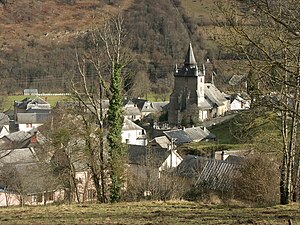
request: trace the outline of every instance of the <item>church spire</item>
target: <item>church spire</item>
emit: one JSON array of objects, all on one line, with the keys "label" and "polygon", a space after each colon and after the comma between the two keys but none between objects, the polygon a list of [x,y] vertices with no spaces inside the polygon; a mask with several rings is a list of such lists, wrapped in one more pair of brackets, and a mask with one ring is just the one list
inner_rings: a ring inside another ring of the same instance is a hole
[{"label": "church spire", "polygon": [[192,45],[190,42],[189,47],[185,58],[185,62],[184,63],[186,66],[197,65],[194,55],[192,47]]}]

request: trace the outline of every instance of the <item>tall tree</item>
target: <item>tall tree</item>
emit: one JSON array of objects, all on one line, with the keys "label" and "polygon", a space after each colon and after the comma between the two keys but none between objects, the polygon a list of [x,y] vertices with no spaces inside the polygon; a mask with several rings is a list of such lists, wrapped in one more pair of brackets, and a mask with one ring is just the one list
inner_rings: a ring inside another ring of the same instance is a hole
[{"label": "tall tree", "polygon": [[299,34],[300,18],[299,12],[300,4],[293,0],[282,1],[280,0],[259,0],[248,3],[230,0],[218,4],[222,16],[220,24],[224,27],[225,32],[222,37],[223,47],[226,46],[228,51],[233,51],[238,54],[240,58],[246,60],[250,71],[249,79],[256,82],[255,94],[252,101],[256,101],[256,107],[266,107],[270,110],[274,111],[279,118],[280,122],[281,141],[282,147],[281,151],[280,184],[280,198],[281,204],[286,204],[300,196],[297,192],[299,185],[299,150],[297,143],[299,116],[300,64],[300,38]]},{"label": "tall tree", "polygon": [[[80,81],[76,84],[75,80],[72,84],[72,90],[73,94],[76,98],[91,115],[95,118],[94,122],[99,126],[98,134],[99,152],[99,163],[91,163],[88,165],[94,165],[92,171],[100,171],[94,176],[95,186],[101,186],[101,197],[97,199],[102,202],[110,201],[114,202],[120,199],[122,183],[125,152],[121,142],[121,132],[123,121],[122,109],[123,101],[122,94],[123,86],[122,71],[126,63],[125,50],[122,46],[124,41],[125,33],[123,29],[123,21],[121,16],[105,21],[104,26],[99,26],[95,25],[91,34],[91,46],[89,51],[85,51],[84,55],[81,59],[78,55],[78,66],[80,74]],[[92,65],[97,75],[94,79],[90,77],[87,71],[87,65]],[[88,153],[92,154],[90,158],[95,154],[88,135],[86,135]],[[89,120],[87,114],[83,113],[82,118],[88,129],[89,123],[94,120]],[[106,117],[103,104],[109,99],[109,108],[107,114],[107,123],[105,123]],[[108,142],[108,146],[106,146],[106,138]],[[97,169],[97,165],[101,168]],[[108,81],[111,84],[107,85]]]},{"label": "tall tree", "polygon": [[101,38],[105,45],[107,58],[109,59],[111,76],[110,81],[110,93],[108,96],[109,100],[108,121],[108,128],[109,132],[107,137],[109,146],[110,174],[111,183],[110,190],[110,198],[111,202],[119,201],[121,194],[121,188],[123,187],[124,171],[124,167],[126,152],[121,140],[122,140],[121,133],[123,121],[122,105],[123,107],[122,86],[123,82],[122,75],[122,70],[129,61],[122,47],[123,46],[126,34],[123,28],[123,20],[121,16],[118,17],[110,21],[110,23],[105,25],[105,32],[100,35]]}]

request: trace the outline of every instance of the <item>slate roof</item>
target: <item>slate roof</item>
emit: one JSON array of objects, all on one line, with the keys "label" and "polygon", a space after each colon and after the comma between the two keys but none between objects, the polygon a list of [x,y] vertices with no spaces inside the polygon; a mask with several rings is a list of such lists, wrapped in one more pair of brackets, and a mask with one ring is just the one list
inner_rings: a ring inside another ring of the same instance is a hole
[{"label": "slate roof", "polygon": [[26,148],[31,142],[31,140],[32,134],[22,131],[18,131],[6,135],[1,138],[0,139],[0,149],[21,148]]},{"label": "slate roof", "polygon": [[175,130],[166,131],[162,132],[171,140],[171,139],[175,139],[175,144],[181,144],[193,142],[197,142],[206,139],[213,139],[217,137],[208,130],[208,129],[200,127],[193,127],[191,128],[187,128]]},{"label": "slate roof", "polygon": [[209,102],[207,98],[203,98],[205,99],[201,102],[200,101],[200,105],[199,108],[204,110],[208,110],[213,108],[212,104]]},{"label": "slate roof", "polygon": [[17,123],[19,124],[23,124],[27,123],[38,124],[43,123],[52,115],[49,113],[17,113],[16,120]]},{"label": "slate roof", "polygon": [[209,131],[209,130],[204,127],[193,127],[191,128],[187,128],[185,129],[185,133],[186,133],[190,136],[192,140],[196,142],[206,139],[214,139],[217,137]]},{"label": "slate roof", "polygon": [[193,141],[193,140],[185,131],[181,130],[172,130],[170,131],[166,131],[162,132],[171,140],[171,139],[175,139],[175,144],[180,144],[189,143]]},{"label": "slate roof", "polygon": [[240,164],[244,162],[245,161],[245,157],[233,155],[229,155],[225,160],[227,162],[232,163],[236,163]]},{"label": "slate roof", "polygon": [[191,178],[196,177],[200,175],[206,163],[209,159],[205,157],[198,156],[192,155],[186,155],[182,162],[177,166],[176,171],[178,175]]},{"label": "slate roof", "polygon": [[168,148],[171,144],[170,140],[165,136],[162,136],[154,138],[151,142],[156,142],[161,148],[168,149]]},{"label": "slate roof", "polygon": [[197,65],[193,51],[192,44],[190,43],[186,54],[184,64],[187,66],[193,65]]},{"label": "slate roof", "polygon": [[152,102],[153,108],[154,108],[158,111],[166,111],[166,108],[169,103],[170,102]]},{"label": "slate roof", "polygon": [[233,186],[233,181],[239,174],[239,170],[240,164],[236,163],[230,163],[225,161],[215,160],[210,160],[206,162],[206,163],[196,183],[199,187],[204,187],[212,190],[219,191],[226,191],[230,190]]},{"label": "slate roof", "polygon": [[27,98],[22,99],[24,100],[18,101],[14,101],[14,106],[20,109],[27,109],[27,105],[31,100],[32,102],[32,99],[27,97]]},{"label": "slate roof", "polygon": [[32,135],[26,132],[22,131],[16,131],[18,132],[14,132],[4,136],[5,137],[11,141],[13,142],[16,141],[23,141],[29,139]]},{"label": "slate roof", "polygon": [[33,149],[34,148],[23,148],[21,149],[3,150],[0,151],[0,166],[4,166],[5,164],[9,164],[28,163],[34,163],[38,162],[35,152]]},{"label": "slate roof", "polygon": [[123,105],[125,108],[128,107],[134,107],[135,105],[135,104],[132,100],[126,99],[123,100]]},{"label": "slate roof", "polygon": [[214,85],[209,83],[205,83],[205,91],[204,89],[205,96],[210,102],[217,105],[217,106],[221,106],[224,105],[224,102],[227,101],[225,97],[223,95]]},{"label": "slate roof", "polygon": [[141,114],[140,110],[136,107],[125,107],[123,110],[123,114],[126,115],[141,115]]},{"label": "slate roof", "polygon": [[48,110],[52,108],[51,107],[49,103],[43,99],[39,97],[35,97],[34,99],[28,98],[26,98],[20,101],[16,101],[14,102],[14,106],[17,108],[26,110],[35,109],[44,109]]},{"label": "slate roof", "polygon": [[151,161],[150,163],[154,163],[152,165],[158,166],[157,167],[157,168],[160,167],[163,162],[164,162],[168,155],[168,152],[163,150],[154,150],[148,147],[149,146],[129,145],[128,146],[128,162],[129,164],[142,165],[146,165]]},{"label": "slate roof", "polygon": [[0,113],[0,126],[9,125],[9,117],[3,113]]},{"label": "slate roof", "polygon": [[41,170],[41,165],[37,162],[27,162],[29,163],[6,164],[2,169],[3,173],[8,175],[13,173],[16,179],[10,180],[8,179],[0,180],[0,187],[3,188],[8,185],[8,190],[13,192],[17,191],[18,193],[17,187],[19,181],[22,185],[22,191],[28,195],[31,194],[35,194],[48,191],[57,190],[57,184],[47,182],[52,174],[51,174],[45,170]]},{"label": "slate roof", "polygon": [[133,122],[125,118],[124,119],[122,130],[124,131],[127,130],[144,130],[144,129]]}]

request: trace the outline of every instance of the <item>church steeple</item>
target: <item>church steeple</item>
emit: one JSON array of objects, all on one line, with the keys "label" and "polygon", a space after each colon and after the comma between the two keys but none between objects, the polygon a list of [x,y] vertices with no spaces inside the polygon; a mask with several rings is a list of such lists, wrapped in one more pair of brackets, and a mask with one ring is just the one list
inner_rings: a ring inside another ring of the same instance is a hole
[{"label": "church steeple", "polygon": [[184,65],[188,66],[192,66],[197,65],[197,63],[195,59],[192,47],[192,45],[190,42],[189,47],[187,53],[185,57],[185,60]]}]

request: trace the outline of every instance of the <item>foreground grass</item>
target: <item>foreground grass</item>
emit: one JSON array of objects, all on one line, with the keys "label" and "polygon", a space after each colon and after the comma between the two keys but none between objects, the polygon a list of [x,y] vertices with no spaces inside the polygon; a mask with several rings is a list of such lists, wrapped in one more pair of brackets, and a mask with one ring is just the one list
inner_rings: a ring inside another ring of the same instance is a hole
[{"label": "foreground grass", "polygon": [[292,218],[293,224],[300,224],[300,205],[296,204],[285,206],[279,206],[263,208],[252,208],[232,206],[208,205],[190,202],[140,202],[136,203],[103,204],[99,205],[94,204],[80,205],[45,206],[35,207],[11,208],[0,208],[0,224],[4,225],[11,224],[40,224],[44,225],[49,224],[126,224],[158,224],[164,225],[169,224],[175,225],[184,224],[273,224],[288,224],[288,220]]}]

